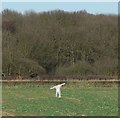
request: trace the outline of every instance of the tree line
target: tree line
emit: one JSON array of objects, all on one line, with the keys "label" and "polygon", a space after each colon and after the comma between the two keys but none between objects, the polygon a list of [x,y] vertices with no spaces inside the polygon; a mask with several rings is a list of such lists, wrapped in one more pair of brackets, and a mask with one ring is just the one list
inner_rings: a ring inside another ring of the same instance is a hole
[{"label": "tree line", "polygon": [[28,75],[32,73],[37,73],[40,75],[55,75],[59,76],[76,75],[76,76],[97,75],[114,76],[118,75],[118,31],[117,24],[118,26],[118,21],[117,15],[112,15],[98,14],[96,15],[88,13],[84,10],[75,12],[67,12],[60,10],[56,10],[45,12],[41,12],[37,13],[33,11],[28,11],[23,14],[13,10],[5,9],[2,13],[2,38],[3,36],[2,45],[3,63],[2,68],[3,72],[7,75],[14,75],[18,73],[22,75]]}]

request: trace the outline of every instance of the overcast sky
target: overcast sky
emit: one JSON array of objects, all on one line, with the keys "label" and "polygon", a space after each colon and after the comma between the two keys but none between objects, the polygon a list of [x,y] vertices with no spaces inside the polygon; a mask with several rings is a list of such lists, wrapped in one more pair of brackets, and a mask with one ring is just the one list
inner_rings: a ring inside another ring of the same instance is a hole
[{"label": "overcast sky", "polygon": [[118,3],[116,2],[3,2],[2,5],[2,10],[6,9],[7,7],[7,9],[16,10],[16,11],[24,13],[25,11],[32,10],[38,12],[47,11],[51,10],[60,9],[66,11],[79,11],[85,9],[87,12],[95,14],[118,14]]}]

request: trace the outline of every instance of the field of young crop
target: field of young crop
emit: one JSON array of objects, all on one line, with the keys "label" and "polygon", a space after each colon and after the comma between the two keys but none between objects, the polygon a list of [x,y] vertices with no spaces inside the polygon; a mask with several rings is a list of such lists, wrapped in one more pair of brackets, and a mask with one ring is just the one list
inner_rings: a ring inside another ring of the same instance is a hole
[{"label": "field of young crop", "polygon": [[50,90],[50,86],[51,87],[55,85],[55,83],[46,83],[42,84],[36,83],[15,83],[17,84],[9,83],[3,83],[2,95],[3,99],[2,110],[3,116],[54,116],[117,116],[118,114],[118,88],[116,87],[84,87],[79,83],[81,82],[74,83],[70,82],[72,83],[66,83],[66,85],[61,88],[62,96],[61,98],[56,98],[55,95],[55,90]]}]

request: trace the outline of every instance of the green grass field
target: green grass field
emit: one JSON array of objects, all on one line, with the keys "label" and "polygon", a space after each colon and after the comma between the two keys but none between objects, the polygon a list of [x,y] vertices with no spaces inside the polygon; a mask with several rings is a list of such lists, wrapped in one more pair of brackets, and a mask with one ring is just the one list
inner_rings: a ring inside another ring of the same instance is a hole
[{"label": "green grass field", "polygon": [[29,86],[23,83],[22,84],[10,85],[4,85],[3,83],[3,88],[2,92],[3,102],[2,108],[3,112],[3,116],[7,115],[10,116],[117,116],[118,114],[118,88],[97,88],[93,87],[89,88],[81,88],[81,86],[74,84],[65,85],[61,90],[62,92],[62,98],[56,98],[55,95],[55,90],[50,90],[49,88],[55,84],[49,84],[39,85],[38,87],[38,82],[36,85],[31,83]]}]

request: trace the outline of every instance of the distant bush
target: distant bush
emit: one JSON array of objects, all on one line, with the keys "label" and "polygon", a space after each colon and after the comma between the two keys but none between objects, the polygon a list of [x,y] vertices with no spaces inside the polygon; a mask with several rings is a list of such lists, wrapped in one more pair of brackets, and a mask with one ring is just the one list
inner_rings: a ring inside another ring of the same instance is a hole
[{"label": "distant bush", "polygon": [[66,66],[58,67],[56,70],[56,75],[88,75],[95,74],[93,70],[94,70],[92,66],[88,63],[84,61],[81,61],[74,64],[75,65]]},{"label": "distant bush", "polygon": [[[12,71],[12,73],[10,74],[15,75],[15,73],[18,73],[24,75],[30,75],[32,73],[39,73],[40,75],[45,74],[45,69],[41,67],[38,63],[32,60],[25,58],[21,58],[23,59],[13,60],[15,61],[11,63],[10,66],[11,70],[9,70],[7,71]],[[7,69],[8,66],[7,63],[5,67],[4,65],[4,70],[8,70]],[[10,72],[6,72],[8,76],[8,74]]]},{"label": "distant bush", "polygon": [[118,75],[118,59],[111,58],[105,57],[103,57],[101,61],[101,59],[97,61],[94,63],[94,67],[96,74],[100,75],[104,75],[111,76]]},{"label": "distant bush", "polygon": [[109,58],[106,57],[105,59],[104,57],[102,61],[101,59],[97,61],[93,64],[89,64],[88,62],[82,61],[77,62],[73,65],[65,66],[61,66],[56,69],[56,75],[74,75],[78,76],[79,74],[79,76],[92,75],[102,75],[111,76],[118,75],[118,64],[117,59],[113,59]]}]

